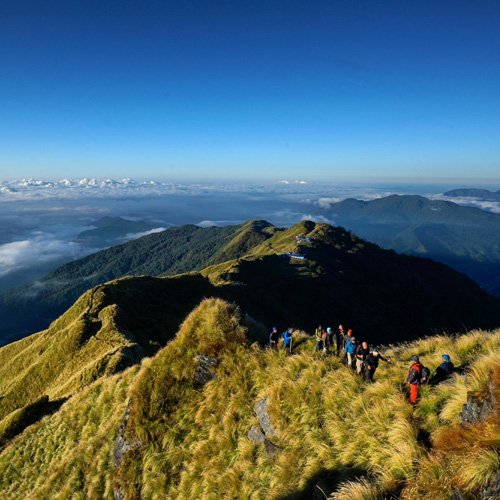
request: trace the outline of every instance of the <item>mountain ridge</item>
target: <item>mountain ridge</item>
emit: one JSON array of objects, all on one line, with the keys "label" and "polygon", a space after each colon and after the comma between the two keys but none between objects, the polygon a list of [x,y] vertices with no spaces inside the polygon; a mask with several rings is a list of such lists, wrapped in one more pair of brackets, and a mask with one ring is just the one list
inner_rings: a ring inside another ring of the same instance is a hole
[{"label": "mountain ridge", "polygon": [[[493,405],[483,420],[462,427],[459,415],[468,394],[498,394],[500,379],[500,332],[470,332],[466,335],[430,337],[383,350],[393,361],[378,368],[374,384],[367,384],[335,357],[314,353],[314,339],[296,331],[293,355],[262,349],[247,337],[254,325],[246,322],[241,308],[220,299],[204,299],[183,321],[176,334],[155,356],[113,376],[104,376],[83,386],[51,414],[24,429],[0,449],[0,491],[5,499],[53,496],[54,490],[65,496],[107,499],[164,496],[183,499],[213,497],[313,498],[319,487],[335,500],[395,495],[403,500],[440,497],[457,493],[477,497],[492,483],[499,461],[496,445],[500,431],[497,410]],[[413,409],[406,400],[401,385],[412,356],[417,352],[428,367],[438,366],[443,351],[449,353],[459,369],[446,384],[421,387],[421,400]],[[198,377],[201,359],[211,362],[203,380]],[[4,430],[5,419],[0,421],[0,441]],[[254,437],[264,433],[268,444]]]},{"label": "mountain ridge", "polygon": [[144,236],[135,240],[104,250],[61,266],[42,279],[0,295],[0,310],[3,320],[0,330],[0,340],[10,337],[12,339],[43,328],[70,306],[81,294],[92,287],[110,280],[129,275],[171,275],[197,270],[215,263],[241,256],[252,246],[268,238],[279,229],[264,221],[255,220],[236,226],[202,228],[194,225],[187,225]]},{"label": "mountain ridge", "polygon": [[321,213],[365,239],[386,248],[391,248],[401,253],[428,257],[448,265],[472,278],[491,294],[500,297],[500,214],[487,212],[475,207],[464,207],[449,201],[428,199],[418,195],[392,195],[387,197],[368,201],[349,199],[331,205]]}]

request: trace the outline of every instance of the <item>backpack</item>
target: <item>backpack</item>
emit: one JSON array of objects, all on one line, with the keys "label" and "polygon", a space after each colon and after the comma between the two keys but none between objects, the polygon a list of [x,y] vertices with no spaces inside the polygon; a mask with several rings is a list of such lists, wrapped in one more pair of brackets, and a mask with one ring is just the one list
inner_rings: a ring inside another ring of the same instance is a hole
[{"label": "backpack", "polygon": [[430,369],[424,366],[422,366],[420,379],[420,383],[423,384],[428,382],[431,374]]}]

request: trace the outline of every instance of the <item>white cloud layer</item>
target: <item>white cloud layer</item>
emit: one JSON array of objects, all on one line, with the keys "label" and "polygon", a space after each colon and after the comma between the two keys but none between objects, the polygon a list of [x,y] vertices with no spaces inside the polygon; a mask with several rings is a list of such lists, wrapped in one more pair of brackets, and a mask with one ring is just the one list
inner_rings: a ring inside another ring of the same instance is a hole
[{"label": "white cloud layer", "polygon": [[32,238],[8,243],[0,245],[0,277],[4,276],[12,272],[16,272],[23,269],[32,268],[38,265],[61,259],[65,259],[70,260],[81,256],[85,253],[91,253],[91,249],[84,251],[78,244],[59,239],[50,234],[39,232],[35,232]]},{"label": "white cloud layer", "polygon": [[321,223],[331,224],[333,225],[335,223],[326,217],[321,215],[318,215],[306,214],[302,216],[301,221],[305,221],[306,220]]},{"label": "white cloud layer", "polygon": [[122,239],[124,241],[128,241],[152,234],[161,232],[166,230],[168,228],[164,227],[158,227],[147,231],[135,233],[129,233],[125,235]]},{"label": "white cloud layer", "polygon": [[489,212],[496,213],[500,213],[500,202],[492,201],[486,201],[475,198],[469,197],[449,197],[441,195],[428,196],[432,199],[436,199],[453,202],[460,205],[478,208]]}]

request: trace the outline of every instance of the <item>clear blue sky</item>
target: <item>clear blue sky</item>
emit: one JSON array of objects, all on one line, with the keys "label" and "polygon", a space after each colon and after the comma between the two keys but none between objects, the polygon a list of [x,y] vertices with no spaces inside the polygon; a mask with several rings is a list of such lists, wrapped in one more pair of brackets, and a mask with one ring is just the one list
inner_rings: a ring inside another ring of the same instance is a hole
[{"label": "clear blue sky", "polygon": [[0,8],[0,177],[122,176],[168,178],[324,178],[378,176],[500,178],[500,3],[496,1],[281,1],[72,1],[1,1]]}]

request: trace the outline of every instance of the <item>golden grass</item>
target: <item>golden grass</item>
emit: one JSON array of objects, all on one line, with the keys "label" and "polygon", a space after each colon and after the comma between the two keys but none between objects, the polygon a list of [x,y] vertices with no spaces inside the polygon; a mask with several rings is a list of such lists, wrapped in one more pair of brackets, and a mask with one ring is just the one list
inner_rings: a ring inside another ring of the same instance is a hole
[{"label": "golden grass", "polygon": [[0,454],[0,497],[4,499],[35,498],[39,499],[54,498],[113,498],[112,484],[113,466],[113,450],[118,429],[125,410],[128,386],[137,372],[137,368],[132,368],[122,374],[96,382],[66,403],[56,414],[45,418],[27,429],[4,449]]},{"label": "golden grass", "polygon": [[[484,390],[492,376],[499,385],[500,332],[476,332],[460,337],[439,336],[392,348],[389,353],[395,363],[380,365],[374,384],[367,384],[335,358],[314,353],[314,343],[302,331],[295,334],[297,349],[292,356],[246,344],[246,327],[238,308],[218,299],[205,300],[184,322],[176,338],[153,358],[144,361],[141,367],[97,382],[75,395],[57,413],[26,429],[0,453],[0,480],[2,498],[48,498],[55,493],[57,498],[111,498],[114,475],[128,498],[235,498],[276,499],[301,492],[307,499],[320,477],[332,499],[379,498],[397,493],[402,498],[445,498],[455,488],[474,496],[498,467],[498,425],[493,416],[483,424],[462,430],[457,418],[468,390]],[[435,387],[425,387],[415,410],[406,401],[404,382],[411,355],[417,352],[428,367],[435,369],[443,352],[450,354],[457,366],[466,365],[465,373]],[[274,457],[268,456],[263,445],[252,443],[246,436],[251,427],[259,425],[253,410],[256,401],[268,397],[268,412],[277,436],[269,438],[281,451]],[[126,437],[142,441],[144,448],[128,457],[117,472],[113,470],[112,449],[128,396],[131,412]],[[201,354],[217,357],[216,377],[202,387],[192,381],[197,367],[195,356]],[[420,439],[423,431],[430,435],[430,448]]]},{"label": "golden grass", "polygon": [[11,412],[34,402],[46,394],[52,400],[71,395],[100,377],[114,372],[121,359],[122,349],[132,344],[117,331],[114,320],[116,306],[110,306],[97,310],[96,304],[100,303],[102,291],[99,287],[86,293],[58,320],[51,325],[49,329],[6,346],[0,349],[0,420]]}]

